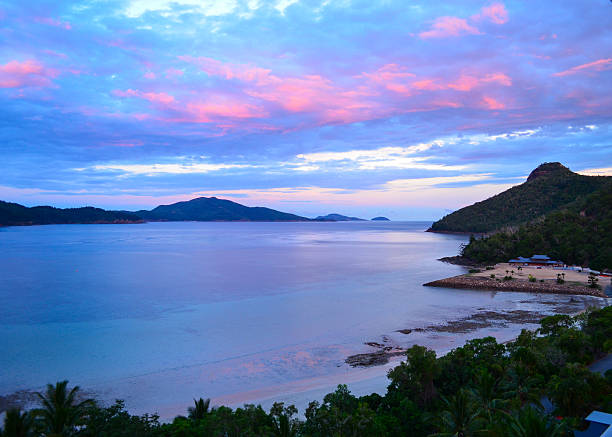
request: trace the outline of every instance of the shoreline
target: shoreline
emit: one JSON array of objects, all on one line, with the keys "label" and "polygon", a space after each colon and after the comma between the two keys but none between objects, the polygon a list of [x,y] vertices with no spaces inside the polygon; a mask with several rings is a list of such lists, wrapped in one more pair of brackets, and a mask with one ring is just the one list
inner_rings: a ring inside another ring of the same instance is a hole
[{"label": "shoreline", "polygon": [[609,297],[600,289],[596,289],[578,285],[564,284],[559,284],[547,282],[532,282],[521,280],[497,281],[499,280],[482,277],[463,275],[456,276],[437,280],[423,284],[423,286],[463,289],[517,292],[538,293],[571,295],[584,295],[603,298]]}]

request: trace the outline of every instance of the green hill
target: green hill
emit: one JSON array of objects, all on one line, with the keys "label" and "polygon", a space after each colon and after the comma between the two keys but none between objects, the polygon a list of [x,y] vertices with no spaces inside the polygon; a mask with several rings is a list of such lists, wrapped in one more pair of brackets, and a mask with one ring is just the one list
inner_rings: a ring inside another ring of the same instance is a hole
[{"label": "green hill", "polygon": [[567,207],[570,203],[575,202],[602,188],[612,178],[603,176],[587,176],[576,174],[559,163],[543,163],[531,173],[525,183],[518,185],[490,198],[454,212],[446,216],[432,225],[430,231],[441,232],[487,233],[506,227],[520,225],[541,217],[551,212]]},{"label": "green hill", "polygon": [[542,218],[514,229],[507,229],[483,238],[471,238],[470,243],[463,248],[462,256],[470,260],[482,263],[496,263],[520,256],[529,256],[534,253],[544,253],[555,259],[559,259],[568,264],[574,264],[601,270],[612,270],[612,181],[608,177],[603,187],[599,190],[583,198],[579,198],[562,209],[551,213]]},{"label": "green hill", "polygon": [[142,219],[133,213],[117,211],[108,211],[98,208],[90,207],[61,209],[47,206],[26,207],[20,204],[0,201],[0,226],[32,225],[53,224],[80,224],[103,223],[137,223],[142,222]]},{"label": "green hill", "polygon": [[150,211],[138,211],[136,214],[146,220],[155,221],[310,221],[307,218],[262,207],[249,207],[224,199],[200,197],[189,201],[180,202],[169,205],[161,205]]}]

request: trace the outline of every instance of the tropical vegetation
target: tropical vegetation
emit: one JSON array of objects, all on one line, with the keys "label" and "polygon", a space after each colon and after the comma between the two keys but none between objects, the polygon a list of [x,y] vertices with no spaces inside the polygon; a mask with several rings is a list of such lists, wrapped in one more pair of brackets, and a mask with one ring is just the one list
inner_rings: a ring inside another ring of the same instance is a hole
[{"label": "tropical vegetation", "polygon": [[437,232],[487,233],[509,227],[518,226],[541,218],[550,213],[565,209],[573,203],[582,200],[589,195],[603,188],[611,183],[612,177],[602,176],[586,176],[575,173],[559,163],[543,163],[531,173],[525,183],[513,187],[488,199],[460,209],[433,223],[431,230]]},{"label": "tropical vegetation", "polygon": [[566,206],[563,210],[554,212],[536,221],[514,228],[508,228],[482,238],[471,237],[469,243],[462,249],[461,256],[477,262],[486,263],[504,262],[519,256],[529,256],[535,253],[545,253],[554,259],[558,259],[568,264],[573,264],[600,270],[612,269],[612,183],[607,183],[599,190]]},{"label": "tropical vegetation", "polygon": [[211,408],[209,399],[196,399],[187,416],[178,416],[169,423],[160,423],[158,415],[133,416],[128,413],[122,400],[107,407],[83,398],[77,386],[69,390],[66,381],[48,386],[46,392],[40,395],[41,407],[27,412],[12,409],[7,412],[1,436],[96,436],[105,437],[142,436],[171,437],[222,436],[463,436],[555,437],[573,435],[573,430],[585,427],[584,417],[594,409],[612,413],[612,371],[608,370],[605,375],[590,371],[588,365],[593,361],[612,352],[612,306],[575,316],[559,315],[544,318],[536,331],[523,330],[516,340],[507,344],[500,344],[492,337],[471,340],[441,357],[424,347],[416,345],[408,350],[404,361],[387,373],[390,382],[385,396],[374,394],[356,397],[342,384],[320,402],[311,402],[301,418],[294,406],[276,402],[268,412],[260,406],[248,405],[234,409],[222,406]]}]

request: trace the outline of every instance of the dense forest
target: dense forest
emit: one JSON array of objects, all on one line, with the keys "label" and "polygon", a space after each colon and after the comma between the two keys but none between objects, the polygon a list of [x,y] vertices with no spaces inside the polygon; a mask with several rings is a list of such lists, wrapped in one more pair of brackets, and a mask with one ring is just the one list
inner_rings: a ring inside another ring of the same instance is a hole
[{"label": "dense forest", "polygon": [[71,208],[64,209],[47,206],[26,207],[20,204],[0,201],[0,226],[31,225],[56,224],[97,223],[135,223],[142,222],[142,219],[133,213],[121,211],[109,211],[93,207]]},{"label": "dense forest", "polygon": [[611,177],[601,176],[585,176],[577,174],[557,162],[543,164],[536,168],[529,176],[526,182],[511,188],[497,195],[454,212],[432,224],[431,231],[438,232],[459,232],[482,233],[492,232],[505,227],[520,225],[539,218],[551,212],[562,209],[598,190],[610,183]]},{"label": "dense forest", "polygon": [[[582,420],[594,409],[612,413],[612,370],[603,375],[589,371],[588,365],[596,359],[612,351],[612,306],[601,310],[587,312],[575,317],[560,315],[544,318],[537,332],[523,330],[516,340],[507,344],[500,344],[492,337],[472,340],[438,359],[435,352],[416,345],[408,350],[404,361],[387,373],[390,382],[385,396],[374,394],[355,398],[343,384],[325,397],[321,403],[312,401],[301,420],[295,407],[277,403],[267,412],[261,406],[247,405],[241,408],[211,407],[208,400],[198,399],[185,415],[177,417],[170,423],[161,424],[157,415],[132,416],[126,411],[122,400],[108,407],[79,397],[78,386],[69,390],[66,381],[48,386],[46,392],[39,394],[41,407],[27,412],[11,409],[6,414],[2,436],[164,437],[229,436],[310,436],[314,437],[343,436],[474,436],[531,437],[573,436],[572,430],[583,429],[587,424]],[[546,410],[541,405],[552,401],[552,406]]]},{"label": "dense forest", "polygon": [[608,182],[603,188],[584,198],[580,198],[567,206],[562,210],[551,213],[541,219],[514,229],[506,229],[482,238],[471,238],[469,244],[462,249],[461,255],[470,260],[483,263],[503,262],[518,256],[530,256],[535,253],[543,253],[569,264],[574,264],[601,270],[612,270],[612,182]]}]

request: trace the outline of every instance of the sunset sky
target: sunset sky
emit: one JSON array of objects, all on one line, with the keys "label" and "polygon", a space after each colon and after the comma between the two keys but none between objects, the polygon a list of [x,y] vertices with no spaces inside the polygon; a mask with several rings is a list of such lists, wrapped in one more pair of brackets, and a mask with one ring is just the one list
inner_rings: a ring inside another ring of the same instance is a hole
[{"label": "sunset sky", "polygon": [[427,1],[243,0],[0,1],[0,199],[29,205],[48,204],[65,207],[89,205],[121,209],[140,209],[201,196],[214,196],[309,216],[333,212],[370,217],[383,214],[393,219],[437,219],[447,212],[485,198],[521,182],[541,162],[558,161],[584,174],[612,174],[612,3],[608,0],[576,1]]}]

